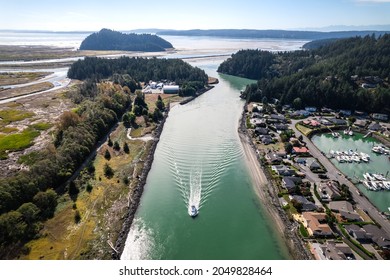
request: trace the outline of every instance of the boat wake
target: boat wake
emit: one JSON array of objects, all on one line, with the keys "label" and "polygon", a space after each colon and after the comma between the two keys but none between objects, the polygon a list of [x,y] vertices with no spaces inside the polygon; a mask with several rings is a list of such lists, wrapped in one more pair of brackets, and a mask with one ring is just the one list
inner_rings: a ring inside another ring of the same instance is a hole
[{"label": "boat wake", "polygon": [[[220,145],[215,152],[211,151],[192,161],[178,159],[172,149],[167,153],[170,164],[169,164],[171,172],[180,191],[185,206],[190,216],[196,216],[198,212],[207,201],[210,196],[219,184],[219,182],[223,174],[236,158],[242,155],[236,147],[228,142],[224,145]],[[194,215],[193,205],[196,209],[196,214]]]}]

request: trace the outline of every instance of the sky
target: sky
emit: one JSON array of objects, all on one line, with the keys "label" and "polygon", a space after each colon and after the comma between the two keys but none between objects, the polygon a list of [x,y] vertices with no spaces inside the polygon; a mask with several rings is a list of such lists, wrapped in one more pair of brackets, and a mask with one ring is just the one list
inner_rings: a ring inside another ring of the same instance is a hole
[{"label": "sky", "polygon": [[177,0],[144,0],[113,0],[109,1],[93,0],[66,0],[60,1],[38,0],[0,0],[0,29],[44,30],[59,31],[96,31],[102,28],[108,28],[121,31],[145,28],[176,29],[184,30],[189,29],[298,29],[305,28],[309,30],[329,26],[341,25],[350,26],[390,25],[390,0],[234,0],[199,0],[193,1]]}]

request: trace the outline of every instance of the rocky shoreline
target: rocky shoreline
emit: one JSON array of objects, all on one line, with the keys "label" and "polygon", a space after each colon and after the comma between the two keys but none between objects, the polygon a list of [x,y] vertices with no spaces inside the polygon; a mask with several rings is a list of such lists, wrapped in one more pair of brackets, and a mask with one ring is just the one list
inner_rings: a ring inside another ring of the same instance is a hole
[{"label": "rocky shoreline", "polygon": [[154,158],[155,151],[161,135],[166,120],[169,114],[170,107],[169,106],[164,114],[163,119],[153,133],[154,139],[148,155],[144,163],[144,166],[137,185],[134,189],[132,193],[131,198],[129,201],[128,210],[126,214],[122,228],[118,236],[117,240],[113,249],[112,258],[113,259],[119,260],[122,253],[124,249],[126,240],[132,224],[135,215],[138,208],[147,178],[149,172],[151,168]]}]

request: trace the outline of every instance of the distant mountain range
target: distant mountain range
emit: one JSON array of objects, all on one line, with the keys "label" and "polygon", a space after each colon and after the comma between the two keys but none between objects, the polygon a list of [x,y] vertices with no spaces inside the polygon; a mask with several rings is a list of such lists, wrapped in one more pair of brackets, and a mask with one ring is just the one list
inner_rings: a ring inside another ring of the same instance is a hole
[{"label": "distant mountain range", "polygon": [[[321,28],[303,28],[292,30],[277,30],[241,29],[211,29],[205,30],[199,29],[185,30],[163,29],[153,28],[139,29],[120,31],[124,33],[151,34],[161,35],[184,36],[208,36],[217,37],[240,38],[264,38],[287,39],[292,39],[315,40],[353,37],[370,35],[374,33],[378,36],[388,33],[390,33],[390,25],[380,25],[358,26],[335,25]],[[0,32],[29,33],[92,33],[95,31],[53,31],[31,30],[0,30]]]},{"label": "distant mountain range", "polygon": [[377,36],[383,35],[390,32],[390,31],[376,31],[372,30],[364,31],[336,31],[330,32],[308,31],[277,30],[266,30],[244,29],[215,29],[205,30],[195,29],[193,30],[155,30],[157,35],[186,36],[206,36],[219,37],[242,38],[264,38],[287,39],[293,39],[314,40],[334,38],[343,38],[360,36],[363,37],[374,33]]},{"label": "distant mountain range", "polygon": [[331,25],[333,26],[329,26],[317,28],[298,28],[292,29],[290,30],[307,31],[317,31],[323,32],[344,31],[390,31],[390,25],[361,25],[357,26],[351,25]]}]

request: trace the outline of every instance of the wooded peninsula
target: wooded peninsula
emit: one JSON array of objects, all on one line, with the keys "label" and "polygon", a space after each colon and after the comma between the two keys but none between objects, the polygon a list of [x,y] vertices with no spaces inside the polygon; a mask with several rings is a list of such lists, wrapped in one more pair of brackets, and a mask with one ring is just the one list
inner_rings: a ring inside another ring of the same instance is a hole
[{"label": "wooded peninsula", "polygon": [[390,110],[390,90],[389,86],[390,68],[390,35],[384,35],[377,38],[373,35],[371,36],[349,38],[318,44],[322,47],[306,50],[274,53],[258,50],[241,50],[220,65],[217,72],[259,80],[257,82],[248,86],[243,93],[243,97],[250,101],[261,101],[265,98],[269,100],[278,99],[281,105],[292,104],[297,110],[306,106],[327,107],[334,109],[343,109],[364,111],[368,113],[377,112],[389,114]]}]

